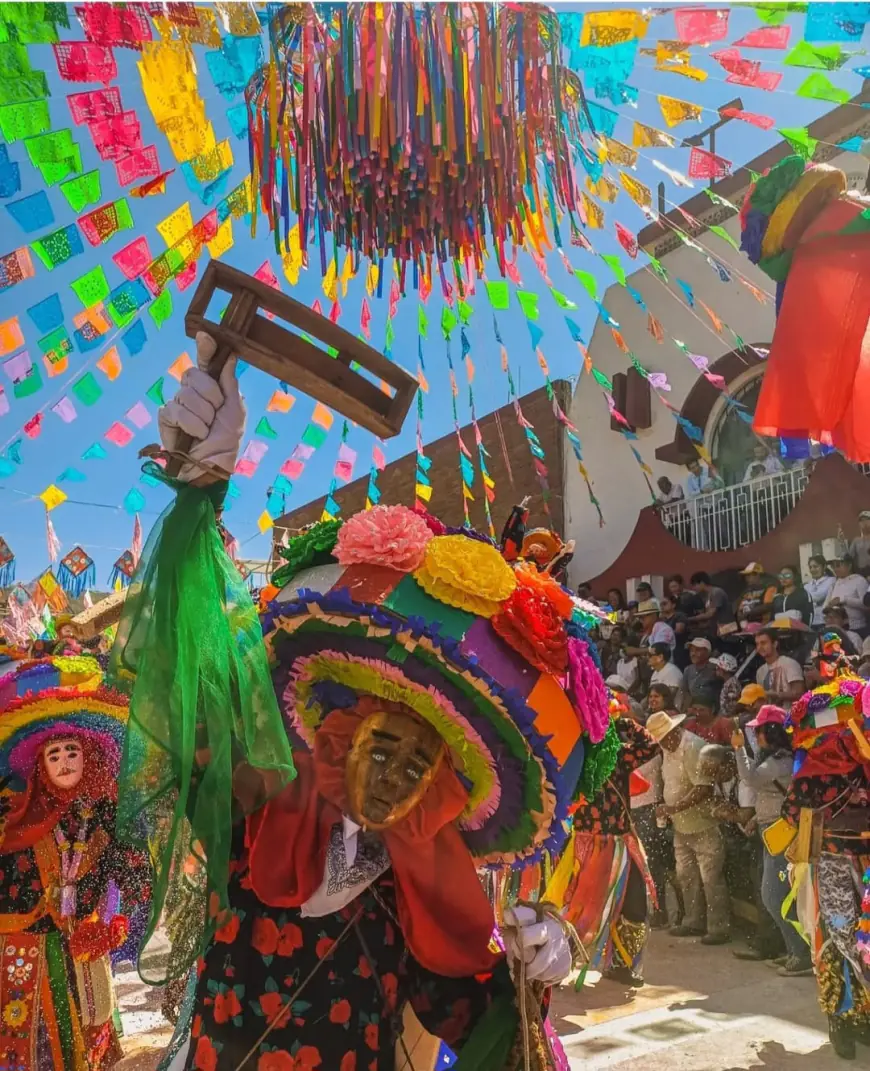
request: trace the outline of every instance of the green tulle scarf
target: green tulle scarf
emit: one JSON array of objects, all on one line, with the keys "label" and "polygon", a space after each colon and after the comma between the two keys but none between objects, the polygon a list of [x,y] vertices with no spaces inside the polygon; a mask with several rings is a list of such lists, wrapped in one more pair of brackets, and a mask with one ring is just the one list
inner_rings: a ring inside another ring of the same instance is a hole
[{"label": "green tulle scarf", "polygon": [[[245,583],[227,554],[216,525],[216,512],[227,489],[224,483],[198,488],[167,479],[153,463],[148,470],[176,491],[176,499],[153,528],[127,596],[110,663],[110,679],[130,694],[130,715],[119,781],[118,834],[148,849],[154,872],[151,913],[138,967],[143,980],[157,984],[185,973],[217,927],[225,910],[233,825],[295,777],[291,753],[272,685],[258,617]],[[234,795],[234,779],[246,781],[245,806]]]}]

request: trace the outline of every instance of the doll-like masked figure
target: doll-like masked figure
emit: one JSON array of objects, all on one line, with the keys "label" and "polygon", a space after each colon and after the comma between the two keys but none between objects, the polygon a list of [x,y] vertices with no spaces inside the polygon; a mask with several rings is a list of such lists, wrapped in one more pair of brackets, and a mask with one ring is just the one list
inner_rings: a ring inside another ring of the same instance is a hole
[{"label": "doll-like masked figure", "polygon": [[[128,903],[140,898],[147,887],[145,860],[117,844],[114,834],[118,745],[126,710],[115,695],[100,691],[83,698],[66,693],[42,692],[11,703],[0,717],[4,763],[12,776],[24,781],[23,792],[4,789],[0,860],[0,1048],[5,1065],[27,1071],[105,1071],[121,1057],[114,1021],[115,1007],[109,955],[127,937],[126,919],[117,912],[122,894]],[[88,729],[79,724],[83,718],[91,719]]]}]

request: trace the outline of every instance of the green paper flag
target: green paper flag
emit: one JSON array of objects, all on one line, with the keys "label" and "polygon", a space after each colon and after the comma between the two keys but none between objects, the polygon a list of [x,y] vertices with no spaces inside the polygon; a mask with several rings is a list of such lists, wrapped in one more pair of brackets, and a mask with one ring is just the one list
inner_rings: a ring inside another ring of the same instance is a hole
[{"label": "green paper flag", "polygon": [[92,372],[87,372],[72,384],[72,392],[81,403],[85,406],[91,406],[100,398],[103,392]]},{"label": "green paper flag", "polygon": [[14,398],[21,399],[29,397],[41,389],[42,385],[42,380],[38,365],[34,362],[25,377],[14,384],[13,389]]},{"label": "green paper flag", "polygon": [[258,423],[253,433],[263,438],[274,440],[278,438],[278,432],[272,427],[267,418],[263,416]]},{"label": "green paper flag", "polygon": [[802,39],[783,59],[783,64],[803,68],[815,68],[825,70],[836,70],[848,59],[849,53],[844,52],[839,44],[818,44],[814,45]]},{"label": "green paper flag", "polygon": [[470,321],[474,310],[468,303],[463,300],[461,300],[458,305],[459,317],[462,324],[467,325]]},{"label": "green paper flag", "polygon": [[[395,339],[395,333],[393,325],[392,318],[388,318],[385,331],[385,347],[389,347]],[[333,355],[337,356],[337,350]]]},{"label": "green paper flag", "polygon": [[101,198],[101,186],[99,170],[92,170],[61,183],[60,190],[70,205],[74,212],[79,212],[86,206],[90,204],[97,204]]},{"label": "green paper flag", "polygon": [[600,372],[597,368],[593,367],[592,372],[593,376],[598,384],[612,393],[612,383],[607,376]]},{"label": "green paper flag", "polygon": [[808,127],[801,128],[778,128],[778,132],[789,142],[796,152],[808,161],[812,159],[819,141],[809,135]]},{"label": "green paper flag", "polygon": [[648,254],[649,263],[658,277],[662,279],[664,282],[668,282],[668,274],[663,264],[656,258]]},{"label": "green paper flag", "polygon": [[81,150],[76,144],[71,155],[58,161],[48,161],[40,164],[39,168],[46,186],[53,186],[70,176],[80,173],[82,169]]},{"label": "green paper flag", "polygon": [[827,76],[820,72],[812,73],[796,90],[797,96],[806,98],[824,100],[840,104],[847,102],[851,95],[847,90],[835,87]]},{"label": "green paper flag", "polygon": [[490,303],[493,309],[499,311],[507,310],[509,306],[509,299],[510,291],[507,283],[503,281],[486,281],[487,292]]},{"label": "green paper flag", "polygon": [[37,139],[51,128],[48,100],[36,100],[17,104],[10,104],[0,108],[0,131],[7,142],[13,142],[27,138]]},{"label": "green paper flag", "polygon": [[164,377],[160,377],[156,382],[151,385],[146,392],[146,396],[157,406],[162,406],[166,403],[163,395]]},{"label": "green paper flag", "polygon": [[625,286],[626,282],[625,272],[618,256],[613,255],[601,254],[601,258],[611,269],[620,285]]},{"label": "green paper flag", "polygon": [[326,439],[327,435],[327,431],[315,424],[309,423],[304,430],[301,440],[302,444],[318,449]]},{"label": "green paper flag", "polygon": [[449,306],[445,305],[442,310],[441,325],[442,332],[445,339],[449,339],[453,330],[458,325],[458,319]]},{"label": "green paper flag", "polygon": [[579,282],[584,286],[592,300],[597,300],[597,282],[594,276],[590,273],[579,269],[575,269],[574,273]]},{"label": "green paper flag", "polygon": [[172,299],[170,291],[164,288],[158,297],[153,301],[148,310],[156,327],[159,329],[162,325],[172,314]]},{"label": "green paper flag", "polygon": [[[25,146],[28,157],[34,166],[50,163],[59,163],[73,156],[76,146],[70,128],[57,131],[43,133],[37,136],[29,136]],[[33,104],[13,106],[17,108],[31,108]],[[47,104],[47,102],[33,102],[37,104]]]},{"label": "green paper flag", "polygon": [[532,292],[520,290],[516,290],[516,295],[526,319],[537,320],[539,316],[538,303],[538,296]]},{"label": "green paper flag", "polygon": [[70,285],[86,310],[99,303],[104,301],[109,297],[110,289],[103,267],[99,265],[89,272],[75,280]]},{"label": "green paper flag", "polygon": [[428,320],[424,309],[422,305],[418,305],[418,333],[424,338],[428,338]]},{"label": "green paper flag", "polygon": [[33,71],[28,74],[13,79],[3,78],[0,82],[0,105],[8,105],[33,101],[47,97],[49,93],[46,75],[43,71]]},{"label": "green paper flag", "polygon": [[561,308],[571,310],[579,307],[565,295],[551,286],[551,293],[557,303]]},{"label": "green paper flag", "polygon": [[739,251],[739,246],[737,242],[734,238],[725,228],[720,225],[710,225],[709,230],[720,237],[732,246]]},{"label": "green paper flag", "polygon": [[736,212],[738,211],[738,207],[727,199],[716,193],[708,188],[704,188],[703,193],[707,195],[710,200],[715,204],[730,208]]}]

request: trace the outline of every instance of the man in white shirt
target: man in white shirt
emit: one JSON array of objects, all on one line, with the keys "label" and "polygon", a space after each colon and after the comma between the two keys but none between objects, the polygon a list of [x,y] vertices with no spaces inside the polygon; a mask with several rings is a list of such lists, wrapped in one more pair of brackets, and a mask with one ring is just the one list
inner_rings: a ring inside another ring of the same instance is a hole
[{"label": "man in white shirt", "polygon": [[796,660],[779,653],[779,641],[775,631],[771,629],[763,629],[756,634],[755,643],[757,654],[763,659],[763,663],[758,670],[756,676],[757,683],[766,690],[766,701],[789,709],[792,702],[798,699],[806,689],[802,667]]},{"label": "man in white shirt", "polygon": [[[657,808],[658,819],[669,819],[673,826],[677,879],[683,891],[686,913],[685,923],[670,930],[670,935],[679,937],[702,936],[702,944],[715,945],[727,943],[730,939],[730,902],[724,873],[725,849],[718,822],[711,813],[714,785],[708,769],[704,769],[699,759],[706,742],[683,729],[684,715],[671,716],[665,712],[656,712],[648,717],[646,729],[662,748],[663,803]],[[704,911],[706,900],[706,926]]]},{"label": "man in white shirt", "polygon": [[744,475],[744,482],[766,475],[773,474],[784,471],[784,467],[780,459],[769,450],[765,443],[757,441],[753,448],[753,460],[749,462]]},{"label": "man in white shirt", "polygon": [[651,684],[665,684],[673,691],[675,708],[681,710],[683,706],[683,689],[684,679],[683,674],[680,670],[671,660],[671,648],[665,643],[652,643],[649,648],[649,664],[653,671],[651,677]]},{"label": "man in white shirt", "polygon": [[853,572],[851,560],[845,552],[840,552],[837,557],[830,559],[829,563],[835,576],[835,580],[824,606],[841,605],[847,610],[849,628],[860,633],[867,628],[867,618],[863,599],[868,590],[868,582],[866,578],[857,573]]},{"label": "man in white shirt", "polygon": [[717,486],[716,482],[710,475],[708,466],[697,459],[693,459],[686,464],[689,474],[686,481],[685,494],[686,498],[694,498],[706,491],[712,490]]},{"label": "man in white shirt", "polygon": [[676,636],[670,625],[660,619],[660,610],[658,601],[652,597],[639,603],[635,614],[641,625],[642,632],[639,647],[626,647],[626,653],[631,656],[646,656],[649,652],[649,648],[656,643],[665,643],[672,651],[676,643]]}]

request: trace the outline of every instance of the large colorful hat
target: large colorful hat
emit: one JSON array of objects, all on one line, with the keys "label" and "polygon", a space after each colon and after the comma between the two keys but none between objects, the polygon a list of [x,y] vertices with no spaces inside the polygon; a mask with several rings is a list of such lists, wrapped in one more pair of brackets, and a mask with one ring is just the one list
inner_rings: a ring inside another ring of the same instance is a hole
[{"label": "large colorful hat", "polygon": [[[572,596],[551,579],[523,566],[511,568],[490,541],[470,531],[448,532],[436,522],[402,506],[378,507],[350,518],[342,525],[316,526],[292,540],[284,553],[287,564],[272,579],[284,586],[265,612],[264,629],[273,664],[276,687],[291,733],[308,745],[328,711],[352,704],[361,693],[401,702],[435,726],[449,747],[455,769],[469,789],[469,802],[459,825],[473,856],[485,866],[522,865],[560,847],[565,838],[568,806],[582,769],[585,743],[584,703],[603,704],[606,723],[606,692],[573,616]],[[591,674],[590,683],[571,670],[578,659]],[[573,702],[568,690],[573,682],[583,689],[582,703]]]},{"label": "large colorful hat", "polygon": [[822,773],[847,773],[856,766],[864,765],[870,776],[870,687],[864,679],[844,672],[832,680],[806,693],[792,705],[785,724],[791,730],[795,760],[795,772],[810,776]]},{"label": "large colorful hat", "polygon": [[7,673],[0,676],[0,713],[15,699],[50,689],[75,689],[83,692],[96,690],[102,682],[102,669],[94,658],[86,655],[72,656],[54,656],[17,662]]},{"label": "large colorful hat", "polygon": [[0,712],[0,777],[13,777],[13,787],[20,787],[32,771],[40,751],[47,741],[60,735],[67,735],[89,739],[98,744],[115,775],[119,769],[128,715],[127,698],[109,689],[99,687],[84,693],[73,688],[50,688],[14,699]]}]

